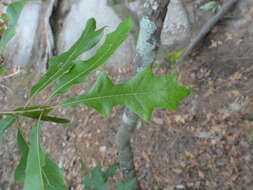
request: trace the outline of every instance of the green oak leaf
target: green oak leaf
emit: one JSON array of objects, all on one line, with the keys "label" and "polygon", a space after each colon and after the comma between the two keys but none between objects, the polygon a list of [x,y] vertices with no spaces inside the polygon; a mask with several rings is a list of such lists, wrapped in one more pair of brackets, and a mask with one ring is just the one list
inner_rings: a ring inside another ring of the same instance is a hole
[{"label": "green oak leaf", "polygon": [[119,167],[119,165],[120,164],[117,163],[109,165],[106,171],[104,172],[106,177],[108,178],[109,177],[113,177],[115,175],[116,171]]},{"label": "green oak leaf", "polygon": [[57,164],[56,164],[46,156],[45,162],[46,162],[44,167],[43,168],[43,177],[45,184],[45,190],[68,190],[64,183],[64,178],[63,174],[60,170]]},{"label": "green oak leaf", "polygon": [[[41,131],[39,122],[38,121],[34,127],[33,127],[30,138],[30,144],[28,148],[28,154],[23,152],[22,156],[20,163],[21,166],[19,168],[16,180],[20,180],[17,182],[24,182],[24,190],[35,190],[33,189],[40,190],[68,190],[64,183],[64,178],[62,173],[56,164],[51,160],[49,158],[43,151],[40,144],[40,135]],[[24,179],[18,176],[25,173]],[[23,145],[25,141],[22,137]],[[21,162],[23,157],[25,161]],[[24,150],[24,147],[19,150]],[[23,170],[25,166],[25,171]],[[17,174],[17,168],[16,171]]]},{"label": "green oak leaf", "polygon": [[48,72],[44,74],[38,82],[32,88],[29,96],[29,100],[33,97],[39,93],[44,89],[51,83],[61,77],[65,74],[73,67],[75,63],[74,60],[83,53],[91,49],[92,48],[99,42],[103,35],[103,32],[104,28],[102,28],[96,31],[96,23],[95,19],[89,19],[87,22],[85,29],[81,36],[70,49],[66,52],[58,56],[52,57],[49,61],[49,68]]},{"label": "green oak leaf", "polygon": [[2,145],[2,144],[5,130],[9,128],[15,123],[16,119],[16,117],[14,116],[8,116],[5,118],[0,120],[0,149]]},{"label": "green oak leaf", "polygon": [[8,43],[14,36],[16,32],[16,28],[18,21],[19,18],[26,1],[27,0],[21,0],[10,4],[7,9],[7,13],[8,24],[7,28],[2,37],[0,43],[0,51],[1,51],[5,48]]},{"label": "green oak leaf", "polygon": [[113,107],[119,105],[124,105],[129,108],[138,115],[145,120],[150,120],[152,113],[153,109],[158,108],[163,108],[171,110],[176,110],[178,106],[180,101],[189,95],[189,90],[186,88],[177,84],[176,79],[178,75],[177,74],[173,74],[162,76],[155,76],[152,71],[151,67],[147,67],[130,80],[124,83],[118,84],[114,84],[108,77],[105,73],[101,73],[98,79],[94,85],[89,92],[66,100],[61,105],[65,107],[88,106],[93,108],[105,116],[109,115]]},{"label": "green oak leaf", "polygon": [[15,181],[19,183],[24,183],[25,177],[25,171],[26,167],[27,159],[29,148],[29,147],[23,135],[21,130],[19,129],[17,136],[17,143],[19,150],[21,154],[21,158],[18,165],[17,165],[14,176]]},{"label": "green oak leaf", "polygon": [[127,19],[121,23],[115,31],[107,35],[106,39],[104,43],[97,51],[96,55],[89,59],[90,60],[83,61],[79,61],[75,62],[73,68],[67,73],[60,78],[59,79],[56,84],[50,96],[51,97],[68,92],[70,88],[74,85],[79,84],[85,81],[85,78],[92,72],[107,61],[110,57],[122,43],[126,40],[131,29],[133,24],[132,23],[131,19]]},{"label": "green oak leaf", "polygon": [[3,65],[1,63],[0,66],[0,75],[6,74],[5,73],[5,69]]},{"label": "green oak leaf", "polygon": [[219,5],[220,4],[216,1],[210,1],[201,6],[200,7],[199,9],[205,11],[210,11],[215,12],[217,8]]},{"label": "green oak leaf", "polygon": [[40,135],[41,131],[39,122],[37,122],[33,127],[31,132],[30,139],[30,145],[28,154],[27,159],[25,174],[24,186],[24,190],[35,190],[33,189],[40,190],[45,190],[45,186],[43,178],[43,169],[42,169],[45,165],[45,155],[41,148],[40,143]]},{"label": "green oak leaf", "polygon": [[117,190],[129,190],[133,189],[136,185],[137,184],[137,180],[135,178],[129,181],[130,182],[123,183],[121,182],[117,184]]},{"label": "green oak leaf", "polygon": [[[53,123],[65,124],[70,123],[70,120],[62,118],[49,116],[42,116],[41,119],[42,121],[55,122]],[[36,119],[38,118],[33,118]]]},{"label": "green oak leaf", "polygon": [[172,66],[176,64],[177,60],[178,59],[183,56],[184,52],[184,49],[180,49],[182,50],[179,50],[165,56],[168,61],[168,64]]},{"label": "green oak leaf", "polygon": [[[32,117],[37,118],[48,115],[49,113],[50,112],[54,110],[49,106],[39,105],[34,106],[20,107],[19,107],[14,110],[14,114],[16,111],[18,115],[18,112],[24,111],[21,115],[28,117]],[[33,111],[34,110],[36,111]]]},{"label": "green oak leaf", "polygon": [[85,188],[89,189],[100,190],[106,190],[108,189],[108,185],[107,182],[108,178],[102,170],[100,165],[97,165],[91,172],[91,173],[85,176],[84,177],[83,183]]},{"label": "green oak leaf", "polygon": [[[43,121],[47,121],[52,122],[66,124],[64,123],[69,123],[70,121],[66,119],[56,117],[48,116],[49,112],[50,112],[54,109],[49,106],[45,106],[41,105],[42,106],[36,106],[24,107],[20,107],[15,109],[14,112],[15,114],[15,110],[17,112],[16,116],[22,116],[31,118],[39,120],[37,119],[39,119]],[[22,113],[17,113],[21,111],[25,111]],[[32,111],[32,110],[36,110],[37,111]],[[28,112],[25,112],[26,111]]]}]

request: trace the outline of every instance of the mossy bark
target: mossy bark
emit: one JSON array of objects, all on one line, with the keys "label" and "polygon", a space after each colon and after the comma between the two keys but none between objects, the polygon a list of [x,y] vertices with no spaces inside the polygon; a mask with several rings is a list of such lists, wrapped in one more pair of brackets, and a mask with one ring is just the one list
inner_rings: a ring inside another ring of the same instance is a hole
[{"label": "mossy bark", "polygon": [[[167,7],[170,1],[171,0],[147,0],[144,6],[145,6],[144,14],[140,22],[140,27],[138,39],[136,49],[136,58],[134,63],[136,67],[136,72],[138,72],[143,69],[143,68],[152,64],[156,58],[158,47],[160,43],[160,36],[164,19],[167,11]],[[131,139],[135,131],[137,124],[138,116],[127,109],[126,109],[122,117],[122,126],[119,130],[116,136],[116,143],[119,154],[119,160],[120,166],[123,172],[125,182],[135,178],[137,179],[134,163],[134,157],[131,145]],[[137,190],[141,189],[138,183],[132,190]]]}]

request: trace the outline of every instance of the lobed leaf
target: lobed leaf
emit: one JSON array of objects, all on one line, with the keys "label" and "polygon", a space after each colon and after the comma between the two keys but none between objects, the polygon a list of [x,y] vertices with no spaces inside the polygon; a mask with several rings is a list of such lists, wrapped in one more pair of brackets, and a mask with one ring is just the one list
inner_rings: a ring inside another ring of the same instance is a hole
[{"label": "lobed leaf", "polygon": [[[15,180],[18,182],[24,183],[24,190],[68,190],[64,183],[63,174],[55,163],[47,157],[47,156],[43,151],[40,144],[40,125],[38,121],[34,127],[33,127],[30,138],[30,146],[28,147],[22,135],[18,135],[20,139],[18,144],[19,144],[22,155],[21,160],[16,170]],[[23,175],[23,177],[20,176]]]},{"label": "lobed leaf", "polygon": [[87,22],[85,29],[81,36],[71,48],[66,52],[58,56],[53,57],[49,61],[49,69],[47,73],[41,77],[37,84],[34,85],[31,90],[29,97],[29,99],[41,92],[44,89],[51,83],[61,77],[69,71],[73,66],[75,62],[74,61],[76,58],[86,51],[94,47],[99,41],[102,37],[103,32],[104,28],[103,28],[99,30],[95,31],[96,27],[96,23],[95,19],[89,19]]},{"label": "lobed leaf", "polygon": [[119,168],[119,164],[117,163],[109,165],[106,171],[105,170],[105,175],[108,179],[108,177],[112,177],[116,174],[116,170]]},{"label": "lobed leaf", "polygon": [[45,183],[45,190],[68,190],[64,183],[64,177],[57,164],[56,164],[46,156],[45,162],[46,162],[44,167],[43,168],[43,179]]},{"label": "lobed leaf", "polygon": [[106,39],[104,43],[97,51],[96,55],[86,61],[80,61],[74,62],[74,65],[72,69],[58,80],[50,96],[51,97],[68,92],[70,88],[74,85],[82,83],[88,75],[100,66],[106,62],[109,58],[116,50],[127,38],[130,31],[132,27],[132,21],[129,19],[122,22],[115,31],[107,35]]},{"label": "lobed leaf", "polygon": [[6,130],[12,126],[16,121],[16,117],[14,116],[8,116],[5,118],[0,120],[0,148],[1,148],[3,141],[3,139],[4,135],[3,137],[5,130]]},{"label": "lobed leaf", "polygon": [[6,15],[7,13],[8,24],[7,28],[2,37],[0,43],[0,51],[5,48],[5,47],[8,43],[14,36],[16,32],[16,28],[18,21],[19,18],[22,10],[25,4],[26,0],[20,0],[20,1],[12,3],[8,6]]},{"label": "lobed leaf", "polygon": [[153,109],[158,108],[163,108],[171,110],[175,110],[178,106],[180,101],[189,95],[189,90],[186,88],[177,84],[176,79],[178,74],[174,74],[163,76],[154,76],[150,67],[146,67],[142,72],[138,73],[135,77],[128,81],[124,83],[118,84],[113,84],[112,82],[105,73],[101,73],[101,74],[96,82],[89,92],[76,97],[70,98],[60,104],[65,107],[88,106],[93,108],[105,116],[109,115],[113,107],[119,105],[125,105],[138,115],[145,120],[150,120]]},{"label": "lobed leaf", "polygon": [[21,154],[21,158],[18,165],[17,166],[15,170],[14,178],[16,182],[20,183],[24,183],[25,177],[25,171],[26,167],[27,159],[29,148],[28,144],[27,144],[26,140],[25,140],[21,130],[19,129],[17,136],[17,142],[19,150]]},{"label": "lobed leaf", "polygon": [[30,140],[30,145],[28,154],[27,159],[25,174],[24,189],[25,190],[35,190],[33,189],[40,190],[45,190],[45,187],[43,179],[43,173],[42,169],[45,165],[45,155],[43,151],[41,150],[40,141],[40,135],[41,131],[39,122],[37,122],[33,128],[31,133]]},{"label": "lobed leaf", "polygon": [[85,176],[84,177],[83,183],[85,188],[89,189],[100,190],[107,190],[108,188],[107,180],[108,178],[102,170],[100,165],[97,165],[91,172],[91,173]]},{"label": "lobed leaf", "polygon": [[117,186],[117,190],[129,190],[134,189],[135,185],[136,187],[137,181],[136,179],[133,179],[128,182],[126,183],[118,183]]}]

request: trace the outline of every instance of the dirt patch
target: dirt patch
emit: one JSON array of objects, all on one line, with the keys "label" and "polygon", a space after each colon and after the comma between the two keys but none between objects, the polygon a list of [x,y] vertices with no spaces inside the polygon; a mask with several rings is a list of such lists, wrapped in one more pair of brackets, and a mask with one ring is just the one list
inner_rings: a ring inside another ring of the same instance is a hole
[{"label": "dirt patch", "polygon": [[[184,100],[179,110],[175,111],[158,110],[154,112],[152,122],[147,123],[139,121],[138,128],[133,139],[133,145],[136,168],[142,188],[146,190],[154,190],[160,188],[166,190],[178,189],[201,190],[248,190],[253,189],[253,102],[253,73],[253,38],[252,31],[248,25],[231,21],[225,25],[218,25],[195,51],[181,70],[180,82],[188,86],[193,90],[191,96]],[[114,110],[109,118],[103,118],[93,110],[87,108],[60,110],[54,113],[68,117],[72,122],[70,126],[63,126],[43,123],[43,144],[46,150],[50,155],[63,169],[68,186],[74,189],[81,190],[82,173],[80,169],[79,160],[83,160],[90,169],[99,162],[104,166],[117,161],[117,154],[114,142],[115,135],[121,124],[120,121],[123,108],[119,107]],[[19,157],[15,142],[16,129],[12,128],[6,133],[5,144],[0,153],[0,189],[20,189],[12,180],[12,173]],[[23,87],[20,78],[13,78],[4,84],[16,92],[11,93],[1,88],[1,99],[6,107],[20,105],[25,101],[25,92],[21,90],[32,84],[26,82]],[[118,82],[123,81],[131,76],[133,66],[129,64],[118,70],[107,68],[114,81]],[[95,79],[97,75],[93,75],[86,85],[75,87],[68,96],[87,90]],[[20,125],[28,133],[33,122],[32,120],[20,120]],[[44,103],[46,92],[38,98],[37,103]]]}]

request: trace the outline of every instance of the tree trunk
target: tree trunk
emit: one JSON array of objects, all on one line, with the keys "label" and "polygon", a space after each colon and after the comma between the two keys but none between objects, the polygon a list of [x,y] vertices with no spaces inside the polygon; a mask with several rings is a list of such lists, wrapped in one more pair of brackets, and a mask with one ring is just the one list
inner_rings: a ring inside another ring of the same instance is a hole
[{"label": "tree trunk", "polygon": [[[151,65],[154,61],[156,57],[158,48],[160,41],[160,36],[163,24],[164,19],[166,14],[168,3],[169,5],[170,0],[157,0],[155,1],[147,0],[145,4],[144,14],[140,22],[140,29],[136,49],[136,57],[134,63],[136,67],[136,72],[138,72],[147,66]],[[130,142],[136,128],[137,123],[138,119],[137,115],[125,108],[122,118],[122,125],[119,130],[116,136],[116,144],[119,154],[119,160],[120,166],[123,172],[124,180],[127,181],[137,177],[134,165],[133,153]],[[137,183],[133,190],[139,190],[141,186]]]}]

